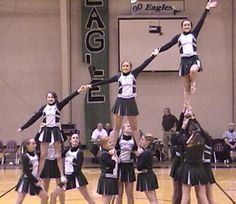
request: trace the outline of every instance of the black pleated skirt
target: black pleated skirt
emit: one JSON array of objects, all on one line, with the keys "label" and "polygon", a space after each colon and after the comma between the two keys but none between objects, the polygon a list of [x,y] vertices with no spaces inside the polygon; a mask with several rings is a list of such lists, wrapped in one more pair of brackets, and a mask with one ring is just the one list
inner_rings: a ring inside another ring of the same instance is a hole
[{"label": "black pleated skirt", "polygon": [[56,142],[63,142],[65,141],[65,137],[62,133],[59,127],[45,127],[47,126],[43,127],[39,133],[38,137],[38,141],[41,142],[51,143],[51,142],[55,143]]},{"label": "black pleated skirt", "polygon": [[65,189],[63,190],[68,190],[77,188],[88,185],[88,182],[86,178],[82,172],[80,171],[76,177],[71,177],[67,175],[65,176],[68,178],[68,182],[65,184],[63,188]]},{"label": "black pleated skirt", "polygon": [[208,182],[208,178],[206,170],[203,164],[202,163],[196,164],[194,164],[184,163],[182,173],[182,183],[185,184],[193,186],[198,185],[206,185]]},{"label": "black pleated skirt", "polygon": [[16,191],[22,193],[27,193],[33,196],[36,195],[38,195],[42,189],[40,186],[36,186],[34,183],[30,182],[29,178],[22,176],[19,180],[16,186],[15,192]]},{"label": "black pleated skirt", "polygon": [[103,195],[117,195],[118,193],[118,179],[116,178],[107,178],[103,176],[100,176],[99,180],[98,181],[97,189],[97,193]]},{"label": "black pleated skirt", "polygon": [[170,172],[170,176],[173,178],[175,178],[177,170],[181,165],[182,160],[181,157],[174,156],[174,157],[172,161]]},{"label": "black pleated skirt", "polygon": [[153,171],[149,171],[151,172],[143,173],[138,173],[137,178],[136,190],[139,191],[143,192],[144,191],[151,191],[157,189],[158,189],[158,182],[156,176]]},{"label": "black pleated skirt", "polygon": [[40,176],[40,178],[60,178],[60,172],[57,164],[57,160],[56,159],[54,160],[50,160],[46,159],[45,162],[43,170]]},{"label": "black pleated skirt", "polygon": [[175,173],[173,173],[173,175],[174,181],[182,183],[183,170],[184,164],[182,161],[179,166],[175,169]]},{"label": "black pleated skirt", "polygon": [[119,163],[118,166],[118,180],[121,182],[132,182],[136,181],[134,168],[134,164],[132,163]]},{"label": "black pleated skirt", "polygon": [[112,113],[117,115],[124,116],[137,116],[139,114],[136,102],[134,97],[132,98],[127,98],[129,99],[123,98],[119,98],[119,96],[116,100],[116,101],[112,109]]},{"label": "black pleated skirt", "polygon": [[212,168],[210,163],[205,163],[204,166],[207,173],[208,179],[208,183],[211,184],[215,183],[216,181],[212,171]]},{"label": "black pleated skirt", "polygon": [[199,59],[197,55],[189,57],[182,57],[181,60],[179,70],[179,76],[184,76],[189,74],[190,72],[191,66],[195,64],[198,65],[199,69],[198,72],[203,71],[200,60]]}]

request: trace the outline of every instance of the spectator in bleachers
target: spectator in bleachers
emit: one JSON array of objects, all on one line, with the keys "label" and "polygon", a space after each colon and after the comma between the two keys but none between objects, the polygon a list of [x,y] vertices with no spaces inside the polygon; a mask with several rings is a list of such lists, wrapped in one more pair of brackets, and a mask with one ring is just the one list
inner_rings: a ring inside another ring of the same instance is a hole
[{"label": "spectator in bleachers", "polygon": [[91,137],[92,147],[91,145],[91,150],[90,150],[94,157],[93,159],[92,157],[92,162],[95,163],[99,163],[98,157],[99,147],[99,141],[100,137],[104,136],[108,136],[107,131],[103,128],[103,124],[99,122],[98,124],[97,122],[97,125],[96,129],[93,130]]},{"label": "spectator in bleachers", "polygon": [[108,136],[109,136],[111,131],[113,130],[110,123],[106,123],[104,128],[107,132]]},{"label": "spectator in bleachers", "polygon": [[235,123],[229,123],[229,128],[224,132],[223,136],[225,143],[227,146],[228,153],[227,157],[228,155],[228,161],[229,159],[228,163],[231,163],[232,162],[232,158],[230,156],[230,152],[232,151],[236,151],[236,132],[234,128]]}]

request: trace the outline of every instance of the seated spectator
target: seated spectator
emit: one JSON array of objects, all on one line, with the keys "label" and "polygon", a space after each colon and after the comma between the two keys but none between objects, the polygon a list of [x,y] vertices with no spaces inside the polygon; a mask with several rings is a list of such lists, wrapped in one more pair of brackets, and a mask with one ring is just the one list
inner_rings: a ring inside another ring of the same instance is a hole
[{"label": "seated spectator", "polygon": [[92,147],[91,145],[91,150],[90,150],[94,157],[93,159],[92,157],[92,162],[95,163],[99,163],[98,157],[99,147],[99,140],[101,136],[108,136],[107,131],[103,128],[103,124],[99,122],[98,124],[97,122],[97,126],[96,129],[93,130],[91,137]]},{"label": "seated spectator", "polygon": [[110,123],[106,123],[104,128],[107,132],[107,133],[109,137],[110,133],[113,129],[111,128],[111,124]]},{"label": "seated spectator", "polygon": [[236,131],[234,129],[234,123],[229,123],[229,127],[228,130],[225,131],[223,135],[224,140],[226,145],[227,145],[228,149],[227,147],[228,153],[228,159],[229,161],[227,162],[231,163],[232,162],[232,158],[230,156],[230,152],[234,150],[235,152],[236,150]]}]

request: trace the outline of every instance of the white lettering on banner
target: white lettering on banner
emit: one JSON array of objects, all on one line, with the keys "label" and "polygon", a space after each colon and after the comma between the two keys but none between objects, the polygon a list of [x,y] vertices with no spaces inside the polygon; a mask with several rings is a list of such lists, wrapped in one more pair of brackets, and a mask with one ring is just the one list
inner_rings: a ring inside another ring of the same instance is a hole
[{"label": "white lettering on banner", "polygon": [[143,2],[139,2],[131,4],[131,13],[134,15],[138,15],[143,14],[148,15],[167,14],[176,14],[176,12],[183,12],[184,10],[184,0],[180,1],[165,1],[151,2],[153,1],[147,2],[148,1]]}]

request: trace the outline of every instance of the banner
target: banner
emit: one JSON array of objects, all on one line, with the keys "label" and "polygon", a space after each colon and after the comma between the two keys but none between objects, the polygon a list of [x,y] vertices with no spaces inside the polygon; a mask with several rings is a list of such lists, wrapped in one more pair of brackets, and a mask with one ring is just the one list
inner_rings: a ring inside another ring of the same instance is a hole
[{"label": "banner", "polygon": [[151,1],[147,1],[142,0],[138,1],[133,1],[133,3],[131,3],[131,13],[134,15],[153,15],[168,14],[175,15],[184,11],[184,0],[169,0]]},{"label": "banner", "polygon": [[[94,82],[105,79],[109,77],[109,44],[108,21],[108,0],[82,0],[82,43],[82,50],[83,58],[84,62],[88,64],[90,74],[91,78],[91,82]],[[110,122],[110,104],[109,89],[109,85],[105,85],[92,89],[90,89],[87,94],[85,100],[85,120],[86,140],[86,144],[89,145],[92,131],[96,128],[96,124],[99,122],[105,123]]]}]

